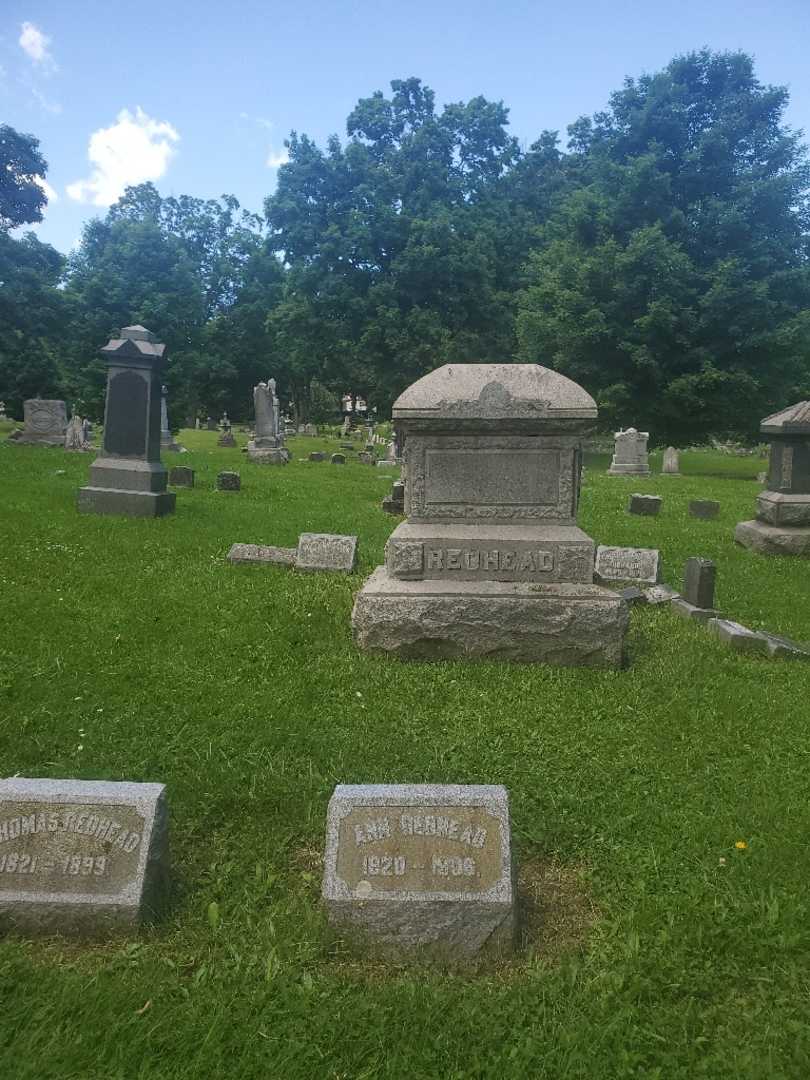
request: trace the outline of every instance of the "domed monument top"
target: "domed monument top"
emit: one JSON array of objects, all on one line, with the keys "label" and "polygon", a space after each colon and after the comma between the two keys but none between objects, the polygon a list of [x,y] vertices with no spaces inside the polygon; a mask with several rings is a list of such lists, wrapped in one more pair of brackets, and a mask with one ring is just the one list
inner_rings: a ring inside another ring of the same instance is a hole
[{"label": "domed monument top", "polygon": [[537,364],[447,364],[422,377],[402,393],[393,406],[394,421],[413,420],[441,421],[510,420],[540,422],[545,426],[559,420],[594,420],[597,416],[596,402],[584,389],[564,375]]}]

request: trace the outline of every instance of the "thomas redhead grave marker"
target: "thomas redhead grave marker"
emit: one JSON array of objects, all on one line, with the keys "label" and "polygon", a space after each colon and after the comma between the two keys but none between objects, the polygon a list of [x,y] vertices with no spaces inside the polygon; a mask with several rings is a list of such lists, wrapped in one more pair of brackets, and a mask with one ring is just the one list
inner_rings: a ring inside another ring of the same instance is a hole
[{"label": "thomas redhead grave marker", "polygon": [[452,962],[470,960],[483,950],[507,951],[514,947],[516,911],[507,790],[500,785],[370,785],[338,785],[329,803],[323,893],[329,921],[391,946],[404,949],[426,947]]},{"label": "thomas redhead grave marker", "polygon": [[28,932],[64,932],[96,936],[133,927],[160,907],[167,871],[167,811],[163,784],[14,778],[0,780],[0,929],[13,928]]}]

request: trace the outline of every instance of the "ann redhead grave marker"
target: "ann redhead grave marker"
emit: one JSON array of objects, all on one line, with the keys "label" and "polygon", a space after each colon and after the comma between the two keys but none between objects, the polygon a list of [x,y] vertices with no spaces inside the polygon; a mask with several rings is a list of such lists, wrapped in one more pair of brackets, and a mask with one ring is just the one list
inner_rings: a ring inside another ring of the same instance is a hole
[{"label": "ann redhead grave marker", "polygon": [[0,929],[12,928],[28,933],[75,933],[96,937],[132,928],[160,909],[167,873],[167,809],[163,784],[14,778],[0,780]]},{"label": "ann redhead grave marker", "polygon": [[515,946],[516,906],[507,790],[500,785],[372,785],[337,785],[329,804],[324,875],[322,893],[330,922],[397,949],[425,948],[449,961],[468,961],[484,950],[509,951]]}]

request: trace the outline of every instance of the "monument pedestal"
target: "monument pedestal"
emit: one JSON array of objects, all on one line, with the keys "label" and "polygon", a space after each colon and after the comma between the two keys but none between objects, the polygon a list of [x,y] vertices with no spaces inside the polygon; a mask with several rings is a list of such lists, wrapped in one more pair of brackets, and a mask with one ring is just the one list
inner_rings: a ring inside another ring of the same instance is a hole
[{"label": "monument pedestal", "polygon": [[248,442],[247,449],[248,458],[252,461],[263,464],[286,465],[290,459],[290,451],[284,446],[279,444],[274,440],[255,439]]},{"label": "monument pedestal", "polygon": [[750,549],[764,554],[785,555],[810,555],[810,526],[804,527],[775,526],[759,520],[752,519],[738,524],[735,529],[734,539],[738,543]]},{"label": "monument pedestal", "polygon": [[78,510],[83,513],[114,514],[135,517],[158,517],[173,513],[176,505],[176,495],[172,492],[144,492],[128,490],[117,490],[87,486],[79,490],[77,504]]},{"label": "monument pedestal", "polygon": [[541,662],[562,666],[620,667],[622,660],[622,648],[629,618],[629,607],[619,595],[606,588],[584,584],[446,580],[403,580],[392,576],[385,567],[377,567],[358,595],[351,615],[355,642],[365,651],[393,655],[403,659],[487,659],[534,663]]}]

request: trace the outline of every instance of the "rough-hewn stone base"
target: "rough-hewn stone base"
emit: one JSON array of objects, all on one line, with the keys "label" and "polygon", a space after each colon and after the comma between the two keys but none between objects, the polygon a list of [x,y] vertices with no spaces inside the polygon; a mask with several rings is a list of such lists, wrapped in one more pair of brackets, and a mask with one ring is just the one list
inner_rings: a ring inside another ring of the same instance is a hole
[{"label": "rough-hewn stone base", "polygon": [[175,492],[152,492],[119,490],[91,487],[79,488],[77,504],[79,512],[84,513],[106,514],[136,517],[158,517],[173,513],[175,509],[176,497]]},{"label": "rough-hewn stone base", "polygon": [[810,527],[782,527],[770,525],[756,519],[739,523],[736,527],[734,537],[736,542],[752,550],[765,554],[804,556],[810,556]]},{"label": "rough-hewn stone base", "polygon": [[271,448],[264,448],[256,447],[252,442],[248,444],[247,450],[248,458],[252,461],[261,464],[286,465],[290,458],[290,453],[285,447]]},{"label": "rough-hewn stone base", "polygon": [[617,593],[594,585],[510,583],[487,581],[403,581],[390,576],[383,567],[378,567],[358,594],[351,618],[355,641],[363,651],[386,653],[405,659],[496,659],[529,663],[542,662],[558,666],[619,667],[622,662],[623,643],[629,617],[629,607]]}]

